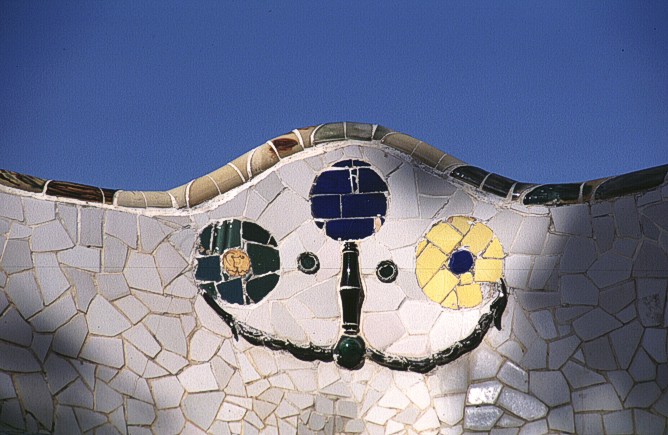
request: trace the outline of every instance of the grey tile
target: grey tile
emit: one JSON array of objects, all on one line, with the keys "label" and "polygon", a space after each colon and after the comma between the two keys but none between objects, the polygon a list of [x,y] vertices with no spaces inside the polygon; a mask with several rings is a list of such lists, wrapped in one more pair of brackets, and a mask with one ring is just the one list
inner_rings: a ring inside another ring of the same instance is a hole
[{"label": "grey tile", "polygon": [[101,253],[99,248],[88,248],[80,246],[73,247],[75,248],[64,251],[58,253],[58,259],[60,262],[73,267],[93,272],[100,272],[100,261]]},{"label": "grey tile", "polygon": [[45,304],[47,305],[55,300],[71,286],[59,266],[55,253],[34,253],[35,263],[35,271],[39,282],[42,295]]},{"label": "grey tile", "polygon": [[72,241],[76,243],[78,239],[78,212],[76,206],[62,203],[57,203],[57,209],[59,218],[70,237]]},{"label": "grey tile", "polygon": [[81,314],[77,314],[73,319],[56,331],[52,345],[53,350],[63,355],[70,356],[74,358],[78,356],[88,331],[84,316]]},{"label": "grey tile", "polygon": [[650,435],[664,433],[666,426],[666,419],[643,410],[638,409],[633,411],[634,415],[636,435]]},{"label": "grey tile", "polygon": [[149,253],[153,252],[160,242],[167,236],[169,229],[157,220],[150,217],[143,216],[139,216],[138,220],[141,245],[142,252]]},{"label": "grey tile", "polygon": [[33,262],[29,245],[27,240],[8,240],[5,245],[5,252],[0,263],[0,268],[4,271],[10,274],[33,268]]},{"label": "grey tile", "polygon": [[617,368],[617,365],[615,361],[607,335],[583,344],[583,349],[587,366],[594,369],[603,370],[613,370]]},{"label": "grey tile", "polygon": [[42,309],[43,305],[40,293],[32,271],[27,271],[16,274],[10,275],[5,291],[8,297],[18,309],[24,319],[27,319]]},{"label": "grey tile", "polygon": [[59,220],[54,220],[43,224],[42,224],[34,228],[31,242],[32,250],[37,252],[42,251],[61,251],[73,247],[74,245],[70,237]]},{"label": "grey tile", "polygon": [[130,255],[127,265],[123,272],[129,286],[136,289],[145,290],[156,293],[162,293],[163,290],[161,282],[153,257],[147,254],[140,254],[133,251]]},{"label": "grey tile", "polygon": [[659,398],[662,392],[661,390],[655,382],[643,382],[635,385],[631,390],[625,400],[624,406],[628,408],[648,408]]},{"label": "grey tile", "polygon": [[508,388],[504,388],[499,398],[498,403],[501,407],[526,420],[533,421],[543,417],[547,415],[548,410],[547,406],[537,399],[527,394]]},{"label": "grey tile", "polygon": [[570,402],[570,390],[566,381],[563,375],[560,371],[531,371],[529,383],[531,393],[547,405],[553,407]]},{"label": "grey tile", "polygon": [[105,235],[103,251],[103,270],[106,272],[121,272],[125,266],[128,253],[128,246],[114,237],[106,236]]},{"label": "grey tile", "polygon": [[129,288],[123,275],[119,273],[114,274],[98,274],[97,279],[98,287],[101,294],[107,299],[111,301],[118,299],[129,294],[130,294]]},{"label": "grey tile", "polygon": [[414,171],[412,165],[404,164],[389,176],[387,180],[389,191],[393,193],[388,205],[388,218],[397,219],[404,218],[419,218],[418,208],[415,205],[415,200],[417,197],[417,189]]},{"label": "grey tile", "polygon": [[490,430],[496,423],[503,413],[502,410],[494,406],[477,406],[475,407],[466,407],[464,418],[464,427],[471,430],[481,431]]},{"label": "grey tile", "polygon": [[557,408],[551,409],[548,416],[548,425],[551,430],[561,431],[571,433],[575,431],[574,415],[572,406],[568,405]]},{"label": "grey tile", "polygon": [[621,237],[625,237],[640,238],[640,233],[639,218],[635,201],[633,197],[624,197],[614,201],[614,217],[617,229],[617,235]]},{"label": "grey tile", "polygon": [[582,390],[576,391],[572,393],[572,402],[575,412],[602,411],[613,411],[622,409],[622,405],[618,398],[614,389],[609,383],[600,385],[592,386]]},{"label": "grey tile", "polygon": [[80,211],[80,243],[87,246],[102,247],[102,227],[104,211],[102,209],[89,207],[82,207]]},{"label": "grey tile", "polygon": [[567,241],[564,252],[561,258],[560,268],[563,273],[579,273],[587,271],[589,267],[597,258],[596,246],[593,240],[589,238],[579,237],[572,237]]},{"label": "grey tile", "polygon": [[105,217],[105,233],[113,236],[121,240],[131,248],[136,249],[137,247],[137,216],[133,214],[118,211],[108,210]]},{"label": "grey tile", "polygon": [[165,286],[171,282],[185,269],[188,264],[174,248],[168,243],[162,243],[157,249],[154,256],[160,277],[161,277],[163,286]]},{"label": "grey tile", "polygon": [[591,266],[587,272],[587,274],[598,287],[602,288],[619,283],[629,278],[631,274],[631,259],[615,254],[611,252],[607,252],[598,258]]},{"label": "grey tile", "polygon": [[23,209],[20,197],[10,194],[0,193],[0,216],[9,218],[10,219],[18,221],[22,221],[24,216],[23,213]]},{"label": "grey tile", "polygon": [[33,225],[44,223],[55,219],[55,209],[54,202],[29,198],[24,198],[23,202],[26,224]]},{"label": "grey tile", "polygon": [[69,293],[65,293],[61,298],[42,310],[31,319],[31,324],[36,331],[41,332],[53,332],[70,320],[77,312],[73,299]]},{"label": "grey tile", "polygon": [[596,308],[574,321],[573,326],[577,334],[584,340],[590,340],[596,338],[622,326],[621,323],[600,308]]},{"label": "grey tile", "polygon": [[592,235],[591,218],[590,219],[589,205],[585,204],[579,204],[560,207],[555,207],[550,209],[556,232],[561,233],[579,235],[588,237]]},{"label": "grey tile", "polygon": [[75,300],[78,310],[83,312],[87,312],[90,303],[97,293],[97,289],[93,280],[93,274],[76,269],[68,268],[67,273],[76,290],[75,295]]},{"label": "grey tile", "polygon": [[600,375],[578,364],[571,361],[568,361],[562,370],[572,388],[576,389],[605,382],[605,379]]},{"label": "grey tile", "polygon": [[50,428],[53,422],[53,408],[54,404],[53,399],[50,394],[43,374],[24,374],[15,376],[15,381],[16,387],[26,412],[29,412],[36,417],[39,422],[45,427]]},{"label": "grey tile", "polygon": [[525,217],[522,221],[518,234],[522,237],[517,237],[512,246],[512,252],[524,254],[540,254],[542,250],[549,226],[551,220],[547,217]]},{"label": "grey tile", "polygon": [[579,338],[575,335],[574,335],[549,343],[548,362],[548,367],[551,369],[558,369],[571,357],[581,342]]},{"label": "grey tile", "polygon": [[569,305],[598,305],[599,301],[599,290],[587,277],[581,274],[571,274],[567,275],[562,275],[560,279],[559,292],[561,296],[561,303]]}]

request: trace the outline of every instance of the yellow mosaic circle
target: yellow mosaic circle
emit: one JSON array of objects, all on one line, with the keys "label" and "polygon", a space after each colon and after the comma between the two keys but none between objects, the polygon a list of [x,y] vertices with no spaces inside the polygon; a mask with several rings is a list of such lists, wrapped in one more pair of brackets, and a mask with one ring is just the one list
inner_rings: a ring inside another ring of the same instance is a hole
[{"label": "yellow mosaic circle", "polygon": [[[498,239],[490,228],[470,217],[454,216],[433,226],[419,243],[416,252],[416,274],[418,282],[424,293],[432,300],[447,308],[458,309],[475,307],[483,303],[483,286],[498,282],[502,278],[504,252]],[[451,255],[459,249],[466,249],[473,255],[474,263],[470,271],[458,275],[448,270],[448,263]]]},{"label": "yellow mosaic circle", "polygon": [[228,249],[222,257],[222,263],[224,271],[230,276],[235,277],[248,275],[251,267],[251,262],[249,256],[245,251],[238,249]]}]

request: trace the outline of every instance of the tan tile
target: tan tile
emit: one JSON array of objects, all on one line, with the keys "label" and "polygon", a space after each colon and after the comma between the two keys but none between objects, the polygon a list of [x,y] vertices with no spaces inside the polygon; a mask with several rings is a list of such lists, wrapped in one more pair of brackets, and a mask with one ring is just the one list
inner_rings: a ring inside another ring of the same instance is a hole
[{"label": "tan tile", "polygon": [[217,196],[219,192],[215,182],[206,175],[195,180],[189,185],[187,199],[188,197],[188,206],[193,207]]},{"label": "tan tile", "polygon": [[235,166],[241,173],[243,178],[247,181],[251,178],[251,174],[248,173],[248,161],[251,157],[253,150],[252,150],[232,161],[230,164]]},{"label": "tan tile", "polygon": [[308,127],[297,129],[297,131],[300,135],[302,139],[304,148],[308,148],[313,146],[311,140],[311,136],[313,132],[317,127],[318,126],[312,126]]},{"label": "tan tile", "polygon": [[115,199],[116,205],[120,206],[138,208],[146,208],[147,205],[144,197],[141,192],[135,191],[120,191],[115,194]]},{"label": "tan tile", "polygon": [[157,191],[144,191],[143,193],[146,199],[146,203],[147,207],[164,208],[170,208],[173,206],[171,198],[167,192]]},{"label": "tan tile", "polygon": [[213,179],[221,193],[224,193],[236,187],[240,186],[244,182],[238,173],[234,168],[229,165],[226,165],[207,175]]},{"label": "tan tile", "polygon": [[182,208],[187,206],[186,196],[186,192],[187,184],[174,188],[167,192],[172,195],[176,201],[178,208]]},{"label": "tan tile", "polygon": [[279,162],[279,158],[274,150],[270,145],[265,143],[254,150],[251,157],[251,171],[253,178]]}]

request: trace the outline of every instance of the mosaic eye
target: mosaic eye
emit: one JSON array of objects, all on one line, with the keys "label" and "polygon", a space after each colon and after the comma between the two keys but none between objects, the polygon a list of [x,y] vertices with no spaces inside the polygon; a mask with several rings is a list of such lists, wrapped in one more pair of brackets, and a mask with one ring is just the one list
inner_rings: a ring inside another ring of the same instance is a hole
[{"label": "mosaic eye", "polygon": [[276,241],[265,229],[254,223],[233,219],[209,225],[201,231],[197,251],[195,277],[198,287],[214,298],[233,304],[245,305],[259,302],[277,285],[279,278],[280,259]]},{"label": "mosaic eye", "polygon": [[433,301],[451,309],[475,308],[492,297],[503,273],[503,259],[505,255],[498,239],[488,226],[469,217],[456,216],[450,218],[445,222],[438,222],[429,230],[422,241],[418,244],[416,254],[416,274],[419,285],[427,296]]},{"label": "mosaic eye", "polygon": [[308,252],[304,252],[298,256],[297,263],[298,269],[302,272],[306,274],[314,274],[318,271],[320,267],[320,263],[318,257],[314,253]]},{"label": "mosaic eye", "polygon": [[376,271],[376,275],[380,281],[386,283],[390,283],[396,280],[398,273],[398,269],[395,263],[390,260],[386,260],[380,262],[377,266]]},{"label": "mosaic eye", "polygon": [[389,194],[387,185],[377,172],[367,163],[359,160],[342,160],[318,175],[311,189],[310,196],[312,214],[318,227],[324,229],[327,236],[335,240],[359,240],[370,236],[379,230],[385,219]]}]

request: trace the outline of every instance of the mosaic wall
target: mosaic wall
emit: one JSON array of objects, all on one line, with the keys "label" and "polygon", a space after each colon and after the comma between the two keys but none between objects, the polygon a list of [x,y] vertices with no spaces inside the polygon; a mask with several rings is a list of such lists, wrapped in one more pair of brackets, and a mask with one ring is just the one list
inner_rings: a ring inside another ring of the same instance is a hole
[{"label": "mosaic wall", "polygon": [[554,433],[659,434],[668,432],[668,184],[665,179],[668,165],[592,182],[552,185],[521,183],[468,165],[413,138],[375,125],[340,123],[300,129],[274,139],[211,174],[168,192],[125,192],[41,179],[0,170],[0,432],[7,433],[298,433],[462,433],[531,434]]}]

